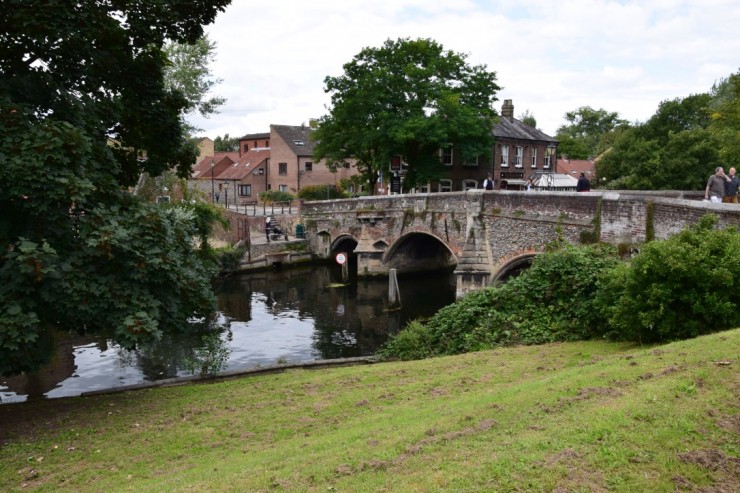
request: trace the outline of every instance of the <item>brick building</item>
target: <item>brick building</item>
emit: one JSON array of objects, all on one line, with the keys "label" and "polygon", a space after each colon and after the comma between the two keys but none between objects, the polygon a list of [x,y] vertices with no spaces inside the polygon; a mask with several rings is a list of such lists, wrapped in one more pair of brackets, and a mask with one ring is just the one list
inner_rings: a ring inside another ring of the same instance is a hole
[{"label": "brick building", "polygon": [[538,175],[556,172],[557,142],[551,137],[537,129],[529,126],[514,117],[514,108],[512,100],[508,99],[503,102],[500,121],[494,126],[493,132],[496,140],[493,151],[493,175],[496,181],[496,189],[523,189],[527,179]]}]

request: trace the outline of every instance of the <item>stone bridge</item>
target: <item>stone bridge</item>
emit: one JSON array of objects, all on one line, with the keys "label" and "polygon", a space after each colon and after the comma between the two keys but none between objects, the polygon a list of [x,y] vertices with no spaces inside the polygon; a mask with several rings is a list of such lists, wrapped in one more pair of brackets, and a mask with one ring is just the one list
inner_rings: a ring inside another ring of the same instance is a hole
[{"label": "stone bridge", "polygon": [[740,208],[732,204],[710,204],[695,199],[701,194],[676,192],[535,192],[470,190],[466,192],[381,196],[303,203],[301,216],[312,253],[321,258],[332,258],[337,252],[348,252],[352,261],[356,259],[358,276],[387,275],[390,269],[396,269],[399,274],[446,268],[453,269],[457,277],[457,296],[479,289],[528,266],[534,256],[544,251],[547,244],[560,237],[572,244],[590,243],[598,240],[633,249],[650,238],[664,239],[686,228],[710,212],[720,216],[719,227],[740,226]]}]

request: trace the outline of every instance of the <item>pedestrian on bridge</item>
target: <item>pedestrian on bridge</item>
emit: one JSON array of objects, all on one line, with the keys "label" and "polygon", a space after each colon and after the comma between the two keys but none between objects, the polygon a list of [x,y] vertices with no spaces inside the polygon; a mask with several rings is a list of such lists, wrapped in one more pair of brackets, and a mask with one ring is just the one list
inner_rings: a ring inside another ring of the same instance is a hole
[{"label": "pedestrian on bridge", "polygon": [[271,224],[271,217],[267,216],[265,220],[265,229],[266,239],[269,243],[270,240]]},{"label": "pedestrian on bridge", "polygon": [[738,189],[740,186],[740,179],[736,174],[736,170],[733,166],[729,170],[728,180],[725,184],[725,194],[723,198],[723,203],[731,203],[738,204]]},{"label": "pedestrian on bridge", "polygon": [[705,200],[709,200],[714,203],[721,203],[725,194],[725,183],[730,180],[724,172],[723,167],[720,166],[715,169],[715,173],[709,177],[705,190]]},{"label": "pedestrian on bridge", "polygon": [[486,190],[493,190],[494,188],[494,182],[491,173],[488,173],[488,177],[484,180],[483,184],[483,188]]}]

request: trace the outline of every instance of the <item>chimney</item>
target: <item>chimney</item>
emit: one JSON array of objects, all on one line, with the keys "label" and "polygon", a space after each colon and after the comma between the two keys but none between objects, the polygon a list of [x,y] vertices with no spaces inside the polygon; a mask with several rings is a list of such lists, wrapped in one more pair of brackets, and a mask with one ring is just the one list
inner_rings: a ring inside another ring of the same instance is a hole
[{"label": "chimney", "polygon": [[514,107],[511,99],[505,99],[502,106],[502,116],[507,119],[511,122],[514,118]]}]

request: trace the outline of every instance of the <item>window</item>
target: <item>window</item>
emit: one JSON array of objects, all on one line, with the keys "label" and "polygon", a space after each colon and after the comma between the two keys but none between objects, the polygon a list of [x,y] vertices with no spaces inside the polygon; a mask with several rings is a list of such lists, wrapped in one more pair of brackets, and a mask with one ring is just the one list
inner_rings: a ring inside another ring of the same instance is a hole
[{"label": "window", "polygon": [[469,166],[473,167],[475,166],[479,166],[483,156],[479,156],[475,158],[465,158],[463,162],[463,166]]},{"label": "window", "polygon": [[264,168],[259,168],[259,175],[263,175],[264,173]]},{"label": "window", "polygon": [[546,149],[546,153],[544,161],[544,168],[550,168],[552,160],[552,156],[554,155],[555,151],[555,146],[550,147],[549,145]]},{"label": "window", "polygon": [[478,188],[477,187],[477,182],[474,180],[465,180],[463,183],[463,188],[465,191]]},{"label": "window", "polygon": [[536,147],[532,147],[531,152],[531,166],[532,168],[536,168],[537,166],[537,149]]},{"label": "window", "polygon": [[515,167],[520,168],[523,166],[523,152],[524,150],[522,146],[516,146],[515,149],[515,157],[514,161]]},{"label": "window", "polygon": [[244,144],[244,153],[248,152],[249,146],[248,144]]},{"label": "window", "polygon": [[296,139],[294,140],[293,141],[294,145],[299,146],[304,146],[305,144],[304,140]]},{"label": "window", "polygon": [[238,190],[239,196],[251,196],[251,184],[240,184]]},{"label": "window", "polygon": [[501,145],[501,164],[500,162],[501,167],[508,167],[509,153],[509,146],[507,145]]},{"label": "window", "polygon": [[279,175],[287,175],[287,163],[279,163]]},{"label": "window", "polygon": [[307,172],[311,172],[312,170],[312,162],[306,162],[305,165],[305,171]]},{"label": "window", "polygon": [[439,181],[439,192],[451,192],[452,190],[452,180],[444,179]]},{"label": "window", "polygon": [[428,183],[417,186],[410,192],[415,193],[429,193],[431,189],[431,187],[429,183]]},{"label": "window", "polygon": [[279,185],[279,191],[282,192],[288,192],[288,186],[286,185]]},{"label": "window", "polygon": [[452,147],[450,146],[446,148],[440,149],[440,160],[443,165],[451,166],[453,163],[453,154]]},{"label": "window", "polygon": [[265,143],[265,147],[268,148],[269,146],[269,141],[266,140]]}]

